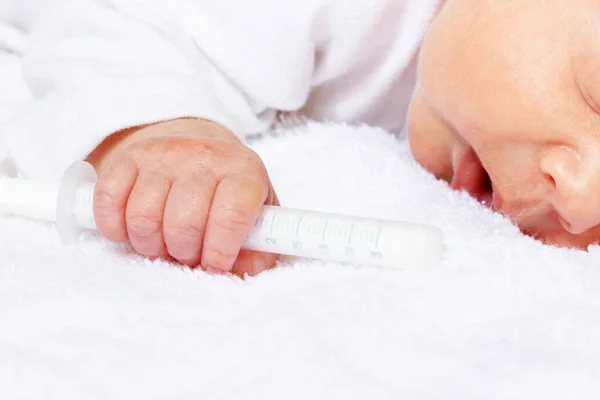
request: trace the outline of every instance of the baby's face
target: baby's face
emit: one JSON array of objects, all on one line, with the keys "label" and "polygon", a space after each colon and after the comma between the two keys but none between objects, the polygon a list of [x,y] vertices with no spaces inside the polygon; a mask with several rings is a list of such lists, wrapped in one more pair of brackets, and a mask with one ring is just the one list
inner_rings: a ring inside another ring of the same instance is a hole
[{"label": "baby's face", "polygon": [[511,218],[524,232],[552,244],[583,247],[600,240],[600,3],[596,0],[448,0],[432,26],[422,48],[419,69],[419,80],[409,117],[409,134],[413,153],[418,162],[438,177],[447,181],[456,189],[463,189],[487,202],[495,209]]}]

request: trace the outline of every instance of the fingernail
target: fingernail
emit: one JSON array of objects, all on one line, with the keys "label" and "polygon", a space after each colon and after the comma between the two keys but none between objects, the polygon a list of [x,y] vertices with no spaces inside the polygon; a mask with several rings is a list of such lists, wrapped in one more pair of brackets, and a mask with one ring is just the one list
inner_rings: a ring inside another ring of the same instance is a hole
[{"label": "fingernail", "polygon": [[267,268],[266,262],[260,257],[258,257],[254,259],[252,266],[252,276],[255,276],[266,270]]},{"label": "fingernail", "polygon": [[207,266],[205,269],[207,273],[211,274],[212,275],[222,275],[226,272],[224,270],[216,268],[211,266]]}]

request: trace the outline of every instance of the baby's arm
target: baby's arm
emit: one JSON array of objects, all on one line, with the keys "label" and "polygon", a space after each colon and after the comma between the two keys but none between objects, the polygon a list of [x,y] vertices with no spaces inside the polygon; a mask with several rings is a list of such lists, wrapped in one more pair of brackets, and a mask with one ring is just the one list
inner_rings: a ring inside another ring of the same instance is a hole
[{"label": "baby's arm", "polygon": [[[272,124],[276,111],[297,111],[305,107],[315,88],[317,93],[308,109],[329,120],[361,117],[370,108],[369,101],[376,105],[392,79],[396,79],[414,56],[423,31],[440,0],[371,0],[367,1],[293,0],[280,1],[214,0],[54,0],[32,27],[31,44],[24,60],[25,76],[36,102],[6,127],[9,145],[21,170],[33,179],[56,180],[72,161],[83,158],[110,134],[130,127],[185,117],[210,119],[227,128],[239,137],[264,131]],[[391,53],[399,62],[390,64]]]},{"label": "baby's arm", "polygon": [[214,121],[241,136],[265,130],[272,122],[273,115],[263,110],[258,102],[249,98],[237,85],[237,76],[228,61],[223,61],[229,68],[228,74],[194,43],[162,7],[145,9],[144,2],[121,0],[110,1],[94,0],[60,0],[39,19],[31,32],[30,45],[24,59],[24,75],[35,99],[31,106],[6,126],[9,148],[21,170],[32,178],[56,181],[72,161],[84,158],[110,134],[133,127],[185,117],[204,118]]},{"label": "baby's arm", "polygon": [[[3,127],[7,135],[8,149],[21,170],[31,179],[56,182],[72,162],[85,158],[93,163],[100,175],[94,201],[97,224],[102,235],[114,241],[129,240],[140,253],[149,256],[170,256],[185,264],[211,267],[215,270],[256,273],[274,264],[274,256],[239,251],[240,247],[263,204],[277,203],[262,161],[240,141],[247,134],[263,132],[272,124],[274,113],[265,101],[272,92],[308,92],[296,79],[285,88],[270,85],[266,76],[273,71],[264,70],[257,61],[252,70],[245,64],[234,64],[227,48],[200,48],[170,15],[166,7],[144,8],[144,2],[75,0],[62,2],[39,19],[32,32],[31,45],[24,61],[25,76],[35,98],[32,104]],[[251,78],[262,82],[265,87],[246,87]],[[312,67],[301,62],[296,69],[286,65],[285,72]],[[218,28],[224,32],[234,28],[225,24]],[[219,43],[218,31],[212,42]],[[213,17],[224,17],[215,10]]]},{"label": "baby's arm", "polygon": [[[292,1],[197,0],[59,0],[36,22],[32,30],[31,44],[24,61],[25,76],[36,101],[2,128],[7,132],[8,148],[22,172],[32,179],[56,181],[73,161],[88,158],[100,172],[99,193],[111,193],[108,206],[96,192],[98,224],[103,235],[115,239],[130,238],[137,250],[146,255],[164,255],[166,251],[180,261],[215,266],[197,247],[185,249],[186,256],[172,250],[191,238],[226,245],[212,252],[218,268],[229,271],[242,238],[258,212],[257,201],[276,202],[264,168],[253,153],[238,140],[246,135],[263,132],[272,125],[276,111],[297,111],[305,105],[313,86],[334,82],[328,91],[339,87],[341,75],[350,86],[341,91],[351,93],[359,88],[370,94],[367,84],[380,85],[381,81],[368,75],[354,85],[357,72],[363,70],[365,54],[381,50],[377,44],[392,32],[408,42],[400,59],[409,61],[418,35],[395,28],[418,14],[422,18],[432,9],[418,0],[373,0],[369,2]],[[196,200],[203,193],[200,216],[221,210],[215,224],[199,220],[189,227],[181,224],[192,220],[183,216],[199,210],[190,207],[173,207],[168,204],[191,204],[180,200],[170,202],[164,186],[207,170],[216,179],[215,186],[199,188],[186,184],[183,195]],[[166,179],[153,181],[140,191],[130,185],[149,182],[144,170],[154,176],[166,173]],[[251,177],[252,190],[232,184]],[[257,193],[249,201],[239,193]],[[170,209],[185,209],[173,218]],[[126,217],[132,214],[139,216],[134,224]],[[389,30],[372,29],[384,22]],[[167,228],[165,220],[181,222]],[[219,191],[221,181],[231,190]],[[419,17],[410,25],[421,26]]]}]

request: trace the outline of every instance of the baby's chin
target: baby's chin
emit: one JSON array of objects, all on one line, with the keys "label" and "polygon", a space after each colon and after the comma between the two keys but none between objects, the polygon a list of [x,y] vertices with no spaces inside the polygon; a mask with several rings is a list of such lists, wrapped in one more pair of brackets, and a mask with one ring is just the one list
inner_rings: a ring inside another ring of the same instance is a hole
[{"label": "baby's chin", "polygon": [[531,221],[524,226],[519,226],[523,233],[538,240],[547,245],[555,247],[566,248],[571,248],[583,250],[587,250],[589,246],[600,242],[600,225],[584,233],[576,235],[569,232],[563,228],[555,212],[549,215],[541,216],[534,221]]},{"label": "baby's chin", "polygon": [[570,248],[583,250],[587,250],[589,246],[600,242],[599,234],[591,235],[586,234],[578,235],[574,235],[563,230],[561,231],[549,232],[545,232],[534,234],[525,231],[524,233],[529,234],[536,239],[549,246],[564,248]]}]

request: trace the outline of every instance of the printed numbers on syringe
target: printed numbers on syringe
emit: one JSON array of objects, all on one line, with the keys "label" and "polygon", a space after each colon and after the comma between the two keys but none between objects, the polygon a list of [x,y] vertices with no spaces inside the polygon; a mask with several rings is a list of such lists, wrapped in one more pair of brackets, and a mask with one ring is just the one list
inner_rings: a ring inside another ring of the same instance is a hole
[{"label": "printed numbers on syringe", "polygon": [[381,228],[377,226],[358,226],[354,223],[345,223],[312,217],[294,216],[288,217],[282,216],[277,213],[267,216],[262,216],[256,221],[255,231],[259,238],[255,238],[274,249],[283,246],[289,246],[299,253],[304,253],[305,247],[315,247],[322,256],[326,257],[333,248],[344,252],[346,257],[354,257],[356,253],[356,246],[366,247],[370,249],[370,258],[382,258],[383,254],[378,249],[378,245]]}]

